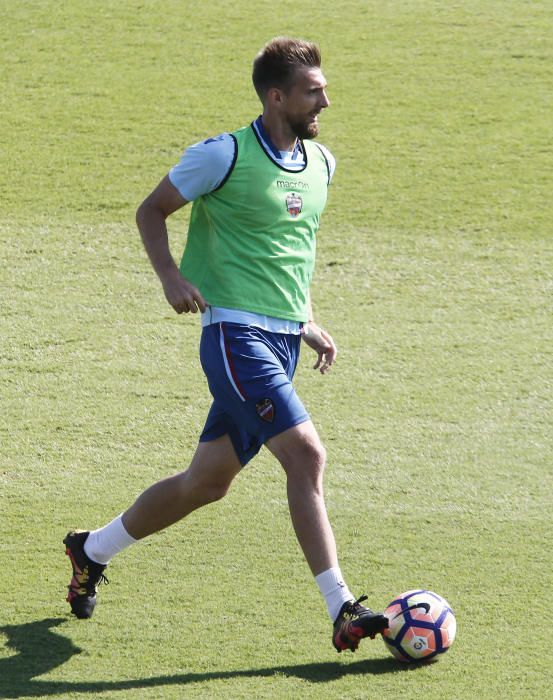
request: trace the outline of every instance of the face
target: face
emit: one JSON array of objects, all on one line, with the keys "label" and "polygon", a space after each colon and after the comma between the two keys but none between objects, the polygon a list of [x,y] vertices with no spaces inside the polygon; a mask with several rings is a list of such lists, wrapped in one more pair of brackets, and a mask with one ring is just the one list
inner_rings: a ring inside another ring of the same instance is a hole
[{"label": "face", "polygon": [[319,131],[318,116],[322,110],[328,107],[330,103],[326,94],[327,83],[319,68],[301,68],[296,71],[294,83],[287,92],[281,91],[281,117],[288,125],[293,134],[300,139],[311,139],[316,137]]}]

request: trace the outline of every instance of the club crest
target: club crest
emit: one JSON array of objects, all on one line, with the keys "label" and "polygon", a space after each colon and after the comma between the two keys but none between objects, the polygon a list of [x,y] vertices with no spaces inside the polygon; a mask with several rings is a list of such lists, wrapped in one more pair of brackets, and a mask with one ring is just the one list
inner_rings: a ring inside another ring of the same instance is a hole
[{"label": "club crest", "polygon": [[261,400],[256,403],[256,411],[259,416],[263,421],[271,423],[273,422],[275,414],[275,408],[273,403],[271,399],[266,398]]},{"label": "club crest", "polygon": [[294,192],[289,192],[286,197],[286,203],[287,209],[290,215],[295,218],[301,213],[303,206],[303,201],[300,195]]}]

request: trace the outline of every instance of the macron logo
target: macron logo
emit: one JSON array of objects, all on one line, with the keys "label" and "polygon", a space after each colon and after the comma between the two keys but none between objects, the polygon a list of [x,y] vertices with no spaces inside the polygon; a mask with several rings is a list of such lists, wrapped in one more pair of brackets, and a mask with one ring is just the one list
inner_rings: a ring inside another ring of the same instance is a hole
[{"label": "macron logo", "polygon": [[277,188],[282,189],[297,189],[306,190],[310,189],[309,184],[306,182],[299,180],[295,181],[282,179],[276,181]]}]

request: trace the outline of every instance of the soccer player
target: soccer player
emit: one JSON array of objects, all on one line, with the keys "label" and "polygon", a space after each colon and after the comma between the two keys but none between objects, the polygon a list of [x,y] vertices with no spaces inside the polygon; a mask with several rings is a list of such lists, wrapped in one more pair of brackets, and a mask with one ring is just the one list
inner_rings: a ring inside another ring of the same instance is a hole
[{"label": "soccer player", "polygon": [[[67,599],[77,618],[90,618],[96,604],[98,586],[112,557],[131,544],[180,520],[193,511],[224,496],[235,477],[265,444],[285,470],[290,514],[298,541],[326,604],[333,627],[332,642],[337,650],[356,650],[362,638],[380,633],[387,625],[386,617],[361,605],[366,595],[356,601],[343,579],[323,496],[324,447],[292,383],[302,341],[316,352],[315,368],[324,375],[333,365],[338,350],[331,336],[314,321],[309,290],[314,264],[316,234],[336,163],[327,149],[312,140],[318,133],[318,115],[329,105],[319,49],[314,43],[279,37],[268,43],[254,59],[252,79],[264,110],[250,126],[211,138],[188,148],[182,158],[137,209],[137,223],[148,257],[162,284],[166,299],[177,313],[201,311],[202,332],[199,356],[214,400],[188,470],[162,480],[145,490],[129,509],[97,531],[72,531],[63,539],[74,570]],[[179,269],[170,252],[166,219],[189,202],[193,202],[186,246]]]}]

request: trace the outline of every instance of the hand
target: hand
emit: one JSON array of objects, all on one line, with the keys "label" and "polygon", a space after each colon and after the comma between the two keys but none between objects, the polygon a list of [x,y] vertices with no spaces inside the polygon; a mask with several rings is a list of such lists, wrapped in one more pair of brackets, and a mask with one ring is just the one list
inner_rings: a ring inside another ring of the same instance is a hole
[{"label": "hand", "polygon": [[302,336],[303,340],[318,354],[318,360],[312,369],[319,369],[322,375],[329,370],[337,355],[337,348],[331,336],[324,330],[312,321],[304,325],[304,332]]},{"label": "hand", "polygon": [[181,276],[178,268],[162,280],[163,289],[168,302],[178,314],[190,312],[195,313],[198,311],[203,312],[208,308],[206,303],[198,289],[187,280]]}]

